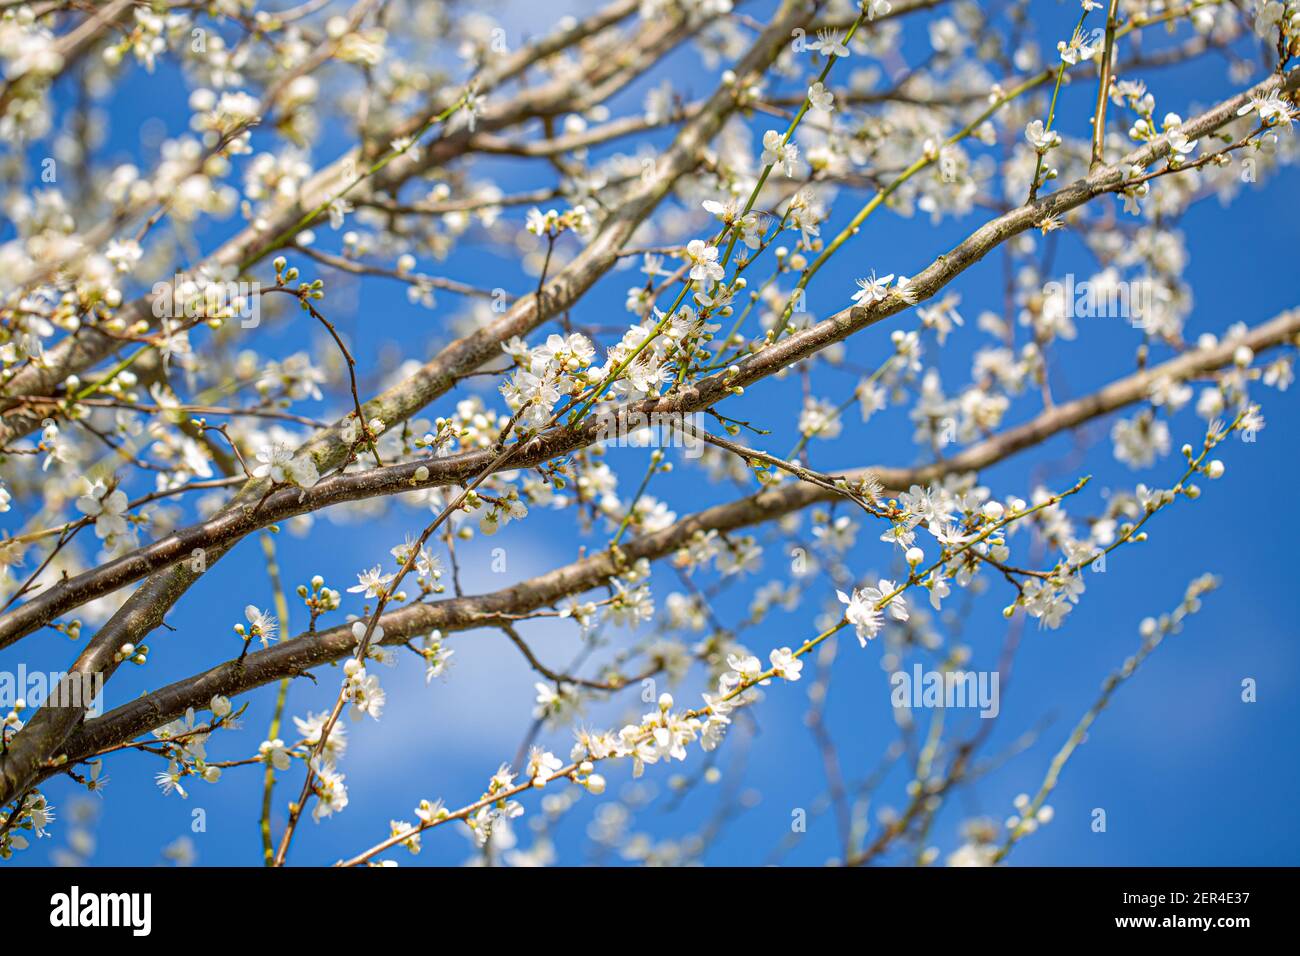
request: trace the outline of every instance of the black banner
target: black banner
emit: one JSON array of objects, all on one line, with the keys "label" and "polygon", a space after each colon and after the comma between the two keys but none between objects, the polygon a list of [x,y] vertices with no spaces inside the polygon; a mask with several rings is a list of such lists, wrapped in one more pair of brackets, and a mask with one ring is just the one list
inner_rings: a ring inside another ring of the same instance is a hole
[{"label": "black banner", "polygon": [[1261,930],[1282,933],[1294,918],[1295,869],[1153,869],[800,869],[796,868],[668,870],[565,868],[546,870],[389,868],[379,869],[12,869],[7,871],[3,885],[5,926],[11,937],[97,935],[130,946],[137,940],[190,941],[197,927],[250,920],[259,939],[338,944],[352,938],[374,942],[377,927],[456,925],[471,930],[488,911],[537,914],[559,934],[570,920],[593,929],[610,942],[645,919],[661,925],[697,926],[701,917],[715,922],[720,938],[747,927],[796,936],[815,917],[819,934],[832,927],[855,933],[880,931],[934,940],[955,940],[968,935],[975,941],[1112,936],[1186,939],[1197,935],[1228,945],[1236,935]]}]

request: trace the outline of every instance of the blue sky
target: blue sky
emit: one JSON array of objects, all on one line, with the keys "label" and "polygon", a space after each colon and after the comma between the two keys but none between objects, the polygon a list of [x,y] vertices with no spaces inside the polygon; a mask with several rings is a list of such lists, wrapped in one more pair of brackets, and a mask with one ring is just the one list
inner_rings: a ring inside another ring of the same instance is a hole
[{"label": "blue sky", "polygon": [[[1208,571],[1223,579],[1182,633],[1161,646],[1100,716],[1051,799],[1056,819],[1016,848],[1012,864],[1295,864],[1300,856],[1294,729],[1300,716],[1295,588],[1289,548],[1300,526],[1292,507],[1297,396],[1257,388],[1269,425],[1252,445],[1233,440],[1218,453],[1228,470],[1196,503],[1181,501],[1150,522],[1150,541],[1116,551],[1060,631],[1028,627],[985,756],[1001,754],[1032,727],[1040,730],[1034,744],[949,799],[927,841],[949,853],[966,816],[1007,817],[1015,794],[1036,791],[1050,760],[1111,671],[1138,648],[1138,621],[1175,608],[1191,578]],[[300,827],[290,861],[320,864],[358,852],[386,836],[389,818],[408,819],[420,798],[444,798],[453,808],[476,799],[501,761],[512,759],[530,722],[535,675],[500,633],[456,634],[450,677],[426,687],[418,660],[382,674],[389,701],[383,721],[349,725],[349,807],[341,816]],[[633,791],[627,768],[610,768],[609,797],[639,797],[631,829],[661,837],[688,834],[710,820],[737,773],[742,810],[732,810],[704,860],[717,864],[761,864],[789,833],[792,809],[812,807],[826,789],[821,758],[804,720],[806,682],[771,687],[753,713],[754,739],[737,734],[717,753],[722,782],[699,784],[669,812],[669,778],[680,773],[693,779],[705,765],[697,749],[687,764],[651,766]],[[1293,178],[1286,176],[1246,188],[1229,209],[1205,199],[1182,218],[1196,303],[1185,335],[1263,321],[1293,304],[1298,202]],[[167,842],[188,835],[201,864],[258,864],[261,771],[237,767],[217,787],[195,784],[188,801],[162,796],[152,782],[158,759],[130,753],[109,761],[91,864],[151,864]],[[238,653],[231,631],[245,604],[271,605],[259,544],[250,538],[208,572],[167,619],[175,630],[153,635],[148,667],[123,669],[108,687],[109,706]],[[940,224],[883,210],[819,276],[809,301],[818,318],[846,304],[856,278],[872,270],[913,274],[986,218],[981,210]],[[847,636],[836,656],[826,723],[849,781],[865,778],[896,735],[879,643],[862,650]],[[1083,430],[1091,447],[1080,461],[1066,435],[989,470],[982,478],[999,495],[1030,494],[1032,468],[1057,490],[1093,474],[1076,513],[1094,513],[1107,489],[1172,483],[1182,470],[1177,453],[1138,473],[1113,460],[1106,420]],[[309,539],[278,535],[281,567],[290,588],[318,572],[339,589],[430,520],[427,511],[399,503],[378,519],[318,522]],[[432,313],[407,305],[403,289],[367,279],[362,309],[324,305],[366,368],[389,349],[419,360],[448,339],[459,304],[445,293]],[[569,514],[536,511],[494,539],[477,538],[460,551],[466,593],[490,591],[576,558],[578,541]],[[1080,320],[1078,339],[1055,353],[1054,395],[1073,398],[1131,370],[1140,333],[1115,320]],[[824,471],[870,464],[902,465],[921,461],[902,408],[862,425],[852,413],[841,441],[814,444],[811,462]],[[983,309],[1000,310],[1002,270],[996,253],[954,282],[968,323],[949,338],[940,362],[950,392],[963,380],[973,350],[987,342],[972,321]],[[170,66],[149,79],[136,76],[113,107],[105,156],[138,151],[138,129],[149,116],[183,116]],[[1147,77],[1160,106],[1187,115],[1237,89],[1220,58],[1154,73]],[[801,384],[792,377],[769,381],[721,410],[773,429],[763,446],[782,454],[793,441]],[[972,601],[960,628],[977,670],[994,668],[1007,627],[998,611],[1011,596],[991,577],[989,593]],[[515,260],[469,245],[427,272],[523,292],[536,283]],[[815,582],[799,612],[775,611],[743,640],[757,654],[807,639],[834,588]],[[738,495],[680,460],[674,474],[656,478],[651,491],[680,515]],[[616,115],[637,110],[646,90],[669,73],[696,97],[713,88],[694,51],[684,50],[610,104]],[[243,733],[219,735],[208,747],[216,760],[247,756],[261,740],[274,697],[269,688],[251,696]],[[60,668],[72,651],[65,636],[43,631],[0,655],[0,667]],[[608,276],[582,302],[576,321],[622,322],[624,291],[637,280],[630,273]],[[563,863],[590,862],[584,829],[602,799],[584,797],[553,833]],[[817,865],[838,853],[834,820],[828,814],[814,817],[783,861]],[[889,352],[889,332],[920,327],[912,311],[850,339],[848,359],[873,369]],[[471,843],[451,826],[427,835],[421,855],[393,854],[405,865],[460,864]],[[522,631],[543,660],[560,666],[580,649],[574,629],[540,621]],[[496,159],[477,168],[508,191],[551,181],[549,169]],[[725,621],[742,617],[749,595],[786,563],[777,545],[764,572],[721,594],[715,607]],[[289,695],[289,715],[326,708],[336,693],[339,671],[325,669],[317,687],[297,680]],[[306,334],[296,320],[264,325],[248,343],[273,356],[301,349]],[[1094,87],[1083,82],[1063,92],[1058,124],[1067,135],[1084,136]],[[868,526],[846,559],[856,573],[887,572],[894,557]],[[1077,18],[1076,2],[1032,4],[1044,41],[1066,36]],[[645,472],[648,450],[623,447],[609,454],[625,495]],[[645,709],[634,694],[589,713],[592,725],[614,724]],[[903,805],[907,774],[897,767],[879,789],[870,811]],[[1094,271],[1075,236],[1065,233],[1055,271]],[[59,825],[15,862],[42,865],[67,842]],[[1170,422],[1173,445],[1200,440],[1204,426],[1189,407]],[[820,370],[816,393],[840,401],[853,389],[854,375]],[[902,55],[914,64],[924,54],[924,16],[909,20]],[[277,788],[276,831],[302,781],[296,765]],[[508,28],[528,34],[550,19],[514,4]],[[61,809],[78,796],[70,781],[50,781],[46,794]],[[519,842],[527,847],[539,797],[529,794]],[[1039,412],[1037,396],[1014,404],[1009,425]],[[653,578],[658,598],[681,586],[666,567]],[[331,160],[344,142],[336,135],[319,143],[313,159]],[[863,198],[846,192],[836,206],[835,229]],[[566,753],[571,739],[563,729],[540,739]],[[491,570],[491,548],[507,548],[507,572]],[[1242,679],[1258,681],[1258,702],[1241,702]],[[1107,832],[1091,832],[1092,810],[1106,809]],[[341,412],[337,397],[303,413]],[[700,685],[692,679],[677,694],[693,703]],[[206,832],[191,831],[194,810],[204,810]],[[208,249],[226,230],[203,237]],[[601,530],[584,543],[604,544]]]}]

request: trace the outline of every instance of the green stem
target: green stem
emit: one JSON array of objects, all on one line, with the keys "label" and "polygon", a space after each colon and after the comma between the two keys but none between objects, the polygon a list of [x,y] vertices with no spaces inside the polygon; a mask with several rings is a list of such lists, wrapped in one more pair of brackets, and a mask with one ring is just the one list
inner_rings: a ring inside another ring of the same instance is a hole
[{"label": "green stem", "polygon": [[[282,582],[273,539],[269,533],[262,533],[262,544],[265,557],[268,577],[272,585],[274,602],[282,633],[291,633],[289,623],[289,610]],[[260,825],[264,862],[267,867],[273,865],[274,853],[271,830],[271,810],[275,779],[274,768],[268,763],[264,770],[263,795],[260,819]],[[275,706],[266,739],[273,740],[279,737],[281,723],[291,678],[285,677],[280,680]]]}]

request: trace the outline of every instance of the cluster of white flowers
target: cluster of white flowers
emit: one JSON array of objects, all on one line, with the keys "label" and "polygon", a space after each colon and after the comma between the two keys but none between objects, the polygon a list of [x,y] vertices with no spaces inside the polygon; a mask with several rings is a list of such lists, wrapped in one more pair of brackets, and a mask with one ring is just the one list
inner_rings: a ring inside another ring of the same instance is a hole
[{"label": "cluster of white flowers", "polygon": [[102,481],[86,482],[89,487],[86,493],[76,500],[77,509],[89,518],[93,518],[96,536],[104,541],[107,552],[114,555],[129,549],[138,543],[137,536],[127,519],[126,512],[128,502],[126,494],[119,488],[111,488]]},{"label": "cluster of white flowers", "polygon": [[[154,780],[164,795],[174,793],[184,798],[189,798],[183,782],[186,777],[195,776],[208,783],[215,784],[222,776],[221,768],[207,762],[206,743],[210,735],[210,730],[203,729],[205,725],[196,724],[196,714],[194,708],[188,708],[182,717],[154,730],[153,737],[164,742],[168,762],[167,770],[158,772]],[[214,697],[214,723],[207,727],[216,727],[223,718],[215,716],[215,708],[221,706]]]},{"label": "cluster of white flowers", "polygon": [[290,449],[280,444],[272,444],[260,448],[256,455],[257,464],[252,470],[251,475],[256,478],[270,478],[272,482],[279,483],[289,482],[303,488],[309,488],[316,484],[321,478],[314,462],[308,454],[297,455]]},{"label": "cluster of white flowers", "polygon": [[908,610],[905,601],[892,581],[881,579],[875,587],[855,588],[851,596],[842,591],[836,592],[839,599],[846,607],[844,613],[846,621],[853,625],[857,638],[863,647],[879,633],[884,621],[882,611],[887,610],[895,620],[908,621]]},{"label": "cluster of white flowers", "polygon": [[538,428],[547,424],[562,397],[580,394],[588,385],[601,380],[601,373],[591,367],[596,350],[590,340],[580,333],[549,335],[543,344],[532,348],[518,338],[512,339],[503,346],[503,350],[519,364],[513,375],[501,388],[501,392],[511,410],[519,413],[519,423],[526,428]]}]

